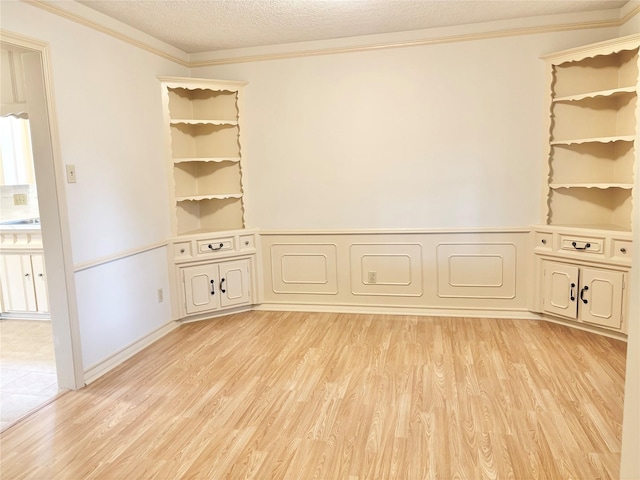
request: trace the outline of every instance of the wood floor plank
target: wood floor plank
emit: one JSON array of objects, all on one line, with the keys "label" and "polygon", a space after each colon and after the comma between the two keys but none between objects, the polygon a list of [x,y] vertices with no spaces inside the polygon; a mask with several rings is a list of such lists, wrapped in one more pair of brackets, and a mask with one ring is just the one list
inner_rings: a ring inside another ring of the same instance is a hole
[{"label": "wood floor plank", "polygon": [[618,478],[626,345],[622,342],[557,325],[537,321],[286,312],[251,312],[183,325],[83,390],[68,393],[0,435],[0,478],[97,479],[200,478],[257,479],[511,479]]}]

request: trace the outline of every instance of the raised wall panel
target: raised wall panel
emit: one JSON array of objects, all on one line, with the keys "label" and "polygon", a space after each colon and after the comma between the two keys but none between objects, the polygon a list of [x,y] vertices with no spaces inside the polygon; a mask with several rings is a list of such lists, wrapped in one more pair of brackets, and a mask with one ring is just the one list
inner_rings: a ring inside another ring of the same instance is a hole
[{"label": "raised wall panel", "polygon": [[514,298],[516,294],[516,247],[512,244],[438,244],[437,249],[437,293],[438,297],[505,299]]},{"label": "raised wall panel", "polygon": [[323,294],[330,294],[334,295],[338,293],[337,270],[337,248],[335,244],[311,244],[275,244],[271,246],[272,284],[274,293]]},{"label": "raised wall panel", "polygon": [[[529,231],[475,231],[426,231],[422,232],[390,231],[285,232],[261,233],[260,242],[264,258],[262,305],[296,305],[300,308],[337,310],[342,308],[381,309],[398,313],[409,311],[430,313],[448,311],[455,315],[462,315],[466,312],[508,312],[512,316],[527,310],[528,274]],[[446,275],[438,270],[445,259]]]},{"label": "raised wall panel", "polygon": [[422,254],[421,244],[352,244],[350,248],[351,290],[354,295],[410,296],[419,296],[423,295]]}]

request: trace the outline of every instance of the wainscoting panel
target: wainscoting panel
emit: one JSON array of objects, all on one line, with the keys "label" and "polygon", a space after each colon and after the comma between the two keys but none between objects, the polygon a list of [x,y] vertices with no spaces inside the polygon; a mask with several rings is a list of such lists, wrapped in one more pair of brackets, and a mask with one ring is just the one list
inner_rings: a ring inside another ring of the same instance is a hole
[{"label": "wainscoting panel", "polygon": [[516,248],[514,244],[505,243],[501,244],[442,244],[437,245],[437,267],[438,271],[437,290],[438,297],[469,298],[509,299],[515,298],[516,286]]},{"label": "wainscoting panel", "polygon": [[334,295],[338,293],[337,286],[337,246],[332,244],[307,243],[309,244],[272,244],[270,251],[270,256],[272,268],[272,288],[274,293],[319,294],[325,294]]},{"label": "wainscoting panel", "polygon": [[419,296],[423,295],[422,268],[422,249],[420,244],[353,244],[350,246],[351,294],[356,295],[409,296]]},{"label": "wainscoting panel", "polygon": [[263,263],[261,308],[278,308],[321,311],[350,311],[407,313],[465,316],[471,315],[524,317],[530,318],[527,302],[532,277],[530,267],[531,248],[529,231],[524,229],[462,229],[447,231],[368,230],[364,231],[287,231],[259,232]]}]

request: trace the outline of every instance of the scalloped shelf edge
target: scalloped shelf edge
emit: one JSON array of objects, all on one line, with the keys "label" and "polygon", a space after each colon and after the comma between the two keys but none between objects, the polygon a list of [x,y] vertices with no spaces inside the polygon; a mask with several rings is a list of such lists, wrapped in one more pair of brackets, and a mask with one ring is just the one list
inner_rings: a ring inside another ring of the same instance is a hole
[{"label": "scalloped shelf edge", "polygon": [[188,196],[184,196],[176,197],[176,202],[194,201],[215,200],[237,199],[241,199],[243,195],[240,193],[233,193],[228,194],[204,195]]},{"label": "scalloped shelf edge", "polygon": [[576,139],[558,140],[554,140],[550,142],[550,146],[559,145],[569,145],[589,143],[611,143],[619,141],[628,142],[632,142],[636,139],[634,135],[625,135],[623,136],[602,137],[584,138]]},{"label": "scalloped shelf edge", "polygon": [[552,98],[552,102],[571,102],[599,98],[604,98],[613,97],[617,95],[622,95],[626,94],[633,95],[637,95],[637,90],[635,86],[629,86],[627,87],[620,87],[611,89],[589,92]]},{"label": "scalloped shelf edge", "polygon": [[170,119],[170,125],[209,125],[230,126],[234,126],[238,125],[238,120],[222,120],[210,119],[206,120],[202,119]]},{"label": "scalloped shelf edge", "polygon": [[580,183],[566,184],[552,183],[548,185],[551,190],[562,189],[580,188],[595,189],[599,189],[603,190],[615,188],[620,189],[629,190],[633,190],[633,184],[621,183]]},{"label": "scalloped shelf edge", "polygon": [[173,159],[174,164],[188,163],[201,162],[206,163],[211,162],[218,163],[229,162],[238,163],[241,161],[241,157],[177,157]]}]

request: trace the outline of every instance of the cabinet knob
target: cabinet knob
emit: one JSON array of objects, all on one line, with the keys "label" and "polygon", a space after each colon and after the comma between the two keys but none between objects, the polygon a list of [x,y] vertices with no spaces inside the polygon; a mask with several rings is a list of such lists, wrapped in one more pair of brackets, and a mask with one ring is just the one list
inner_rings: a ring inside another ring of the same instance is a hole
[{"label": "cabinet knob", "polygon": [[39,272],[38,277],[43,277],[43,275],[44,274],[40,273]]},{"label": "cabinet knob", "polygon": [[30,274],[29,273],[25,273],[24,276],[26,277],[30,277]]},{"label": "cabinet knob", "polygon": [[183,247],[181,250],[180,248],[180,253],[183,254],[185,253],[185,249]]},{"label": "cabinet knob", "polygon": [[247,246],[251,243],[247,240],[244,242],[245,246]]},{"label": "cabinet knob", "polygon": [[543,245],[546,245],[547,241],[546,239],[542,239],[541,242]]},{"label": "cabinet knob", "polygon": [[620,251],[622,254],[626,254],[627,251],[626,248],[622,247],[621,249],[620,247]]}]

